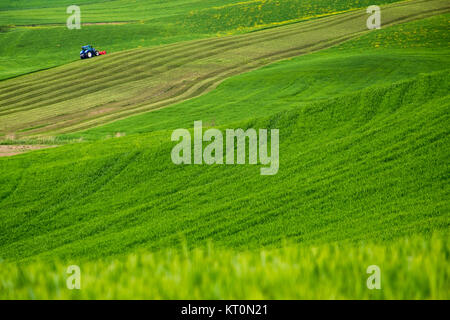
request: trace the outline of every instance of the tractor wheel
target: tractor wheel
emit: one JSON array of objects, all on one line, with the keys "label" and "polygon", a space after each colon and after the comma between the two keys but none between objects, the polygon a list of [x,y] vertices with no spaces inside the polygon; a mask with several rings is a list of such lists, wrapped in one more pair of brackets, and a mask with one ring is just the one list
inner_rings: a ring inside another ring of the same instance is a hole
[{"label": "tractor wheel", "polygon": [[92,53],[90,52],[87,53],[88,58],[91,58],[92,57]]},{"label": "tractor wheel", "polygon": [[95,56],[99,56],[99,52],[97,51],[95,51]]}]

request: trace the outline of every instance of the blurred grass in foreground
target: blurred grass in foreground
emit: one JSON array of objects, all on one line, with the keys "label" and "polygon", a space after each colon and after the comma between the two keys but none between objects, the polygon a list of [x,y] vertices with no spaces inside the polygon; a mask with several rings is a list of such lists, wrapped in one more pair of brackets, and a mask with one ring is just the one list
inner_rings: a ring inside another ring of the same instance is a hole
[{"label": "blurred grass in foreground", "polygon": [[[143,252],[97,261],[63,263],[59,261],[46,262],[42,261],[21,265],[4,262],[0,264],[0,299],[234,299],[449,299],[449,278],[450,270],[448,236],[434,235],[430,240],[420,237],[398,240],[389,245],[373,244],[330,244],[315,246],[299,246],[287,245],[280,249],[240,252],[228,249],[216,249],[211,246],[190,250],[186,249],[168,250],[152,253]],[[66,269],[71,264],[78,264],[81,269],[81,290],[66,289]],[[378,265],[381,270],[381,290],[368,290],[366,283],[368,276],[366,270],[369,265]]]}]

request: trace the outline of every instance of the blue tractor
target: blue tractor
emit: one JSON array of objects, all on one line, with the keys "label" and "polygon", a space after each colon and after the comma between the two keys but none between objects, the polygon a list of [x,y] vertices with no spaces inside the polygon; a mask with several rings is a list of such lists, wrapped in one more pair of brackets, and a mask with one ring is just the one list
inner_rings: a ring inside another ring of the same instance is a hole
[{"label": "blue tractor", "polygon": [[82,50],[80,52],[80,58],[83,59],[91,58],[95,56],[99,56],[100,54],[96,49],[89,45],[85,45],[87,46],[82,46]]}]

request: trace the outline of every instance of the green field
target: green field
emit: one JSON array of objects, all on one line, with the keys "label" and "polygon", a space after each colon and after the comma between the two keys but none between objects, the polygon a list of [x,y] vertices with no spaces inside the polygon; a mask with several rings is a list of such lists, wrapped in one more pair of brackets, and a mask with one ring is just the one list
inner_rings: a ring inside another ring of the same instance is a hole
[{"label": "green field", "polygon": [[[85,15],[92,22],[129,20],[135,10],[140,12],[139,23],[91,26],[93,34],[105,34],[100,28],[125,31],[132,26],[142,31],[146,41],[139,49],[137,42],[123,47],[116,41],[117,52],[92,60],[71,62],[69,56],[54,62],[61,66],[0,82],[0,137],[4,145],[43,143],[62,146],[0,159],[0,299],[137,299],[449,299],[449,291],[449,116],[449,9],[445,0],[421,1],[401,2],[384,7],[382,30],[366,31],[366,10],[349,10],[368,5],[363,1],[252,1],[243,3],[183,0],[166,7],[162,1],[143,2],[115,15]],[[174,165],[169,156],[175,143],[170,140],[173,129],[184,128],[191,130],[196,120],[202,120],[205,127],[280,129],[280,169],[276,176],[260,176],[261,165]],[[61,0],[44,9],[41,1],[8,1],[1,5],[0,24],[57,24]],[[69,291],[65,288],[66,269],[71,263],[82,267],[82,290]],[[12,63],[3,70],[16,75],[40,69],[28,50],[39,47],[28,41],[23,55],[31,59],[19,69]],[[367,266],[378,265],[382,271],[382,290],[367,290]],[[131,1],[89,1],[88,7],[113,10]],[[153,39],[144,35],[152,25],[174,30]],[[54,41],[59,26],[45,26],[38,30]],[[103,80],[85,85],[84,79],[93,73]],[[0,37],[17,32],[26,32],[15,26]],[[241,18],[235,9],[244,6],[249,8]],[[293,9],[298,4],[309,10],[301,14]],[[150,17],[142,13],[147,6],[155,9]],[[186,25],[170,24],[182,16]],[[208,17],[219,21],[210,27]],[[217,12],[225,12],[229,17],[217,16]],[[38,12],[50,13],[41,19]],[[105,37],[105,45],[115,42]],[[175,43],[154,47],[155,43]]]}]

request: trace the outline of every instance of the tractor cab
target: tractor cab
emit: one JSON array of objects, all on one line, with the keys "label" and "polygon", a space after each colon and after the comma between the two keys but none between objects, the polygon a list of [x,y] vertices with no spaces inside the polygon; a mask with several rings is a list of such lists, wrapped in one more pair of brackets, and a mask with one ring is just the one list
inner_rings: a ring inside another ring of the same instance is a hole
[{"label": "tractor cab", "polygon": [[82,46],[80,53],[80,58],[82,59],[91,58],[99,55],[98,51],[90,45],[84,45],[86,46]]}]

